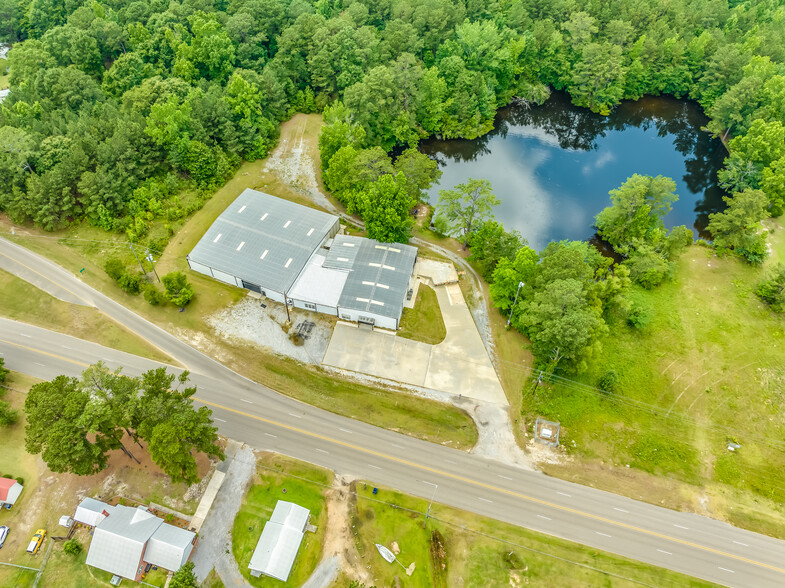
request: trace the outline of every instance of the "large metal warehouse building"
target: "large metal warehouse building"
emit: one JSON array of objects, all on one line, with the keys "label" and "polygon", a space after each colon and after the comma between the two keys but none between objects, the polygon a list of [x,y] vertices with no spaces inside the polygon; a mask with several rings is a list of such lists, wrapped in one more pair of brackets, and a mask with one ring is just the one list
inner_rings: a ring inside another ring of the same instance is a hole
[{"label": "large metal warehouse building", "polygon": [[236,286],[257,292],[273,300],[296,307],[338,316],[343,319],[397,330],[417,255],[417,248],[400,244],[383,244],[369,239],[338,234],[340,226],[338,217],[253,190],[247,189],[219,216],[187,257],[191,269]]}]

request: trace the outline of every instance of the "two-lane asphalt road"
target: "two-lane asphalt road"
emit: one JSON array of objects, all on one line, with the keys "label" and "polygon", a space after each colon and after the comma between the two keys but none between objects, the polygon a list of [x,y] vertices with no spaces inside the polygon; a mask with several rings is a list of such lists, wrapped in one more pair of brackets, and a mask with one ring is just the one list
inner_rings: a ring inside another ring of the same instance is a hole
[{"label": "two-lane asphalt road", "polygon": [[[730,586],[785,587],[785,542],[735,528],[702,516],[680,513],[513,467],[344,418],[280,395],[237,374],[93,290],[60,268],[51,278],[70,293],[95,306],[149,340],[190,369],[199,401],[211,407],[220,433],[259,448],[272,450],[426,498],[435,494],[435,501]],[[99,360],[134,375],[161,364],[57,333],[0,318],[0,353],[12,369],[47,379],[60,374],[78,375],[86,366]],[[33,256],[17,260],[44,278],[50,274]],[[0,253],[17,255],[0,240]]]},{"label": "two-lane asphalt road", "polygon": [[[220,433],[259,448],[272,450],[427,498],[436,493],[436,501],[724,584],[735,586],[785,586],[785,542],[744,531],[708,518],[676,512],[510,466],[347,419],[267,391],[242,377],[226,379],[197,369],[190,378],[197,387],[197,400],[211,407]],[[0,318],[0,353],[13,369],[48,379],[60,374],[79,375],[86,366],[102,359],[112,368],[121,366],[128,374],[137,374],[161,364],[64,335]]]}]

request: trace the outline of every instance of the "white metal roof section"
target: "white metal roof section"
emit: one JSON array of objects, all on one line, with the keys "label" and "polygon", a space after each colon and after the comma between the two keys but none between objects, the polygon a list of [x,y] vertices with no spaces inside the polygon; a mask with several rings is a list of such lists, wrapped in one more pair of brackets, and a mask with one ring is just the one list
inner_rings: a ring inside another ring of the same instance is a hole
[{"label": "white metal roof section", "polygon": [[[364,238],[337,234],[324,265],[331,267],[342,267],[349,266],[350,272],[339,301],[339,307],[367,312],[398,319],[402,313],[403,305],[417,255],[417,248],[397,243],[387,244]],[[344,258],[349,258],[351,263],[340,260]]]},{"label": "white metal roof section", "polygon": [[75,521],[91,526],[97,526],[105,517],[102,511],[112,514],[114,507],[90,497],[85,497],[77,507],[74,517]]},{"label": "white metal roof section", "polygon": [[87,557],[86,564],[129,579],[135,578],[145,545],[148,540],[164,521],[142,509],[116,505],[109,517],[107,517],[96,526]]},{"label": "white metal roof section", "polygon": [[283,581],[287,580],[301,543],[304,529],[310,515],[308,510],[298,505],[283,501],[278,501],[271,518],[265,525],[261,536],[248,566],[254,572],[259,572]]},{"label": "white metal roof section", "polygon": [[191,549],[195,533],[168,524],[164,522],[149,539],[144,556],[144,561],[176,572],[186,561]]},{"label": "white metal roof section", "polygon": [[246,189],[212,224],[188,256],[191,260],[273,290],[281,292],[289,289],[313,253],[338,225],[338,217],[254,190]]},{"label": "white metal roof section", "polygon": [[288,296],[296,300],[301,300],[315,304],[336,308],[348,276],[348,271],[324,267],[325,255],[315,253],[295,283],[289,291]]},{"label": "white metal roof section", "polygon": [[276,504],[274,511],[269,522],[277,523],[303,532],[310,516],[310,511],[307,509],[294,503],[279,500]]}]

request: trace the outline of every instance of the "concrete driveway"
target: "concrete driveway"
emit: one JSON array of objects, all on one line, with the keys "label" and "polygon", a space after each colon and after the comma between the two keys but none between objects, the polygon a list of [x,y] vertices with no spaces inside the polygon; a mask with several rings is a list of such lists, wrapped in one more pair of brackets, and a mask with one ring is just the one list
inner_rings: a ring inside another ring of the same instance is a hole
[{"label": "concrete driveway", "polygon": [[484,401],[504,405],[508,402],[458,284],[434,286],[447,332],[444,342],[436,345],[430,345],[379,331],[369,331],[348,323],[337,323],[322,364],[330,366]]}]

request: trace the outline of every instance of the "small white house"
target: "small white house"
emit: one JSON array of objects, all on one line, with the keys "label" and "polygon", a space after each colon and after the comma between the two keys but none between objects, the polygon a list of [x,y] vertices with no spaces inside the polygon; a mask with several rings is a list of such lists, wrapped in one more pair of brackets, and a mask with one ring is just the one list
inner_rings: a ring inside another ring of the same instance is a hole
[{"label": "small white house", "polygon": [[14,505],[22,491],[23,487],[22,485],[14,479],[8,478],[0,478],[0,507],[4,507],[9,508]]},{"label": "small white house", "polygon": [[271,519],[266,523],[248,566],[252,576],[257,577],[263,575],[272,577],[285,582],[289,576],[302,541],[304,532],[310,518],[309,510],[296,504],[284,501],[278,501],[273,512]]}]

